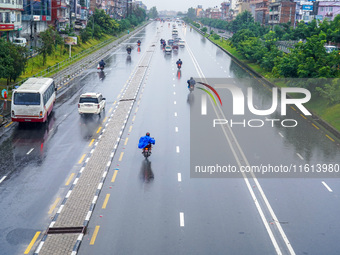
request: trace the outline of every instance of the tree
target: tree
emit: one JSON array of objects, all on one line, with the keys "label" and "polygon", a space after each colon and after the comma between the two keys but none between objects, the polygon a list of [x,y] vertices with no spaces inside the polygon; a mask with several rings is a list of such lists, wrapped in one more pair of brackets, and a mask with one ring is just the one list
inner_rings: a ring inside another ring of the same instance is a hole
[{"label": "tree", "polygon": [[187,14],[187,18],[192,19],[190,20],[195,20],[196,18],[196,13],[195,9],[191,7],[190,9],[189,7]]},{"label": "tree", "polygon": [[148,13],[149,18],[153,19],[158,18],[158,12],[156,7],[155,6],[153,7],[149,10],[149,15]]},{"label": "tree", "polygon": [[55,42],[55,37],[57,32],[55,30],[52,26],[49,26],[49,28],[39,34],[41,42],[42,43],[40,48],[38,50],[39,54],[42,54],[43,58],[43,63],[41,64],[45,65],[46,63],[46,61],[47,55],[51,55],[54,51],[55,47],[54,48]]}]

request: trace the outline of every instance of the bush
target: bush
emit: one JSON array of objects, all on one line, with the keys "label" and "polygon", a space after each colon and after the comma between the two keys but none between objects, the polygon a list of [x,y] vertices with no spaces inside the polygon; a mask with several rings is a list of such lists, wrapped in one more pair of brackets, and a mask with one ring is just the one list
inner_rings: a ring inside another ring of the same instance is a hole
[{"label": "bush", "polygon": [[206,33],[208,29],[206,28],[208,27],[204,27],[200,30],[205,33]]},{"label": "bush", "polygon": [[213,34],[213,39],[215,40],[219,40],[220,38],[221,37],[217,34]]}]

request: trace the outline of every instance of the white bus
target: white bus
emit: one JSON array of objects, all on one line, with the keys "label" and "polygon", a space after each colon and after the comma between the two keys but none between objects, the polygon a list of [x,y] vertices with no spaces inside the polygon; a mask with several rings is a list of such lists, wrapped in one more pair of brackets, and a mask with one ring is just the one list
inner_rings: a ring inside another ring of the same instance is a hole
[{"label": "white bus", "polygon": [[56,98],[56,90],[54,82],[52,78],[30,78],[18,88],[13,91],[11,106],[11,117],[13,122],[45,122],[47,118],[52,111]]}]

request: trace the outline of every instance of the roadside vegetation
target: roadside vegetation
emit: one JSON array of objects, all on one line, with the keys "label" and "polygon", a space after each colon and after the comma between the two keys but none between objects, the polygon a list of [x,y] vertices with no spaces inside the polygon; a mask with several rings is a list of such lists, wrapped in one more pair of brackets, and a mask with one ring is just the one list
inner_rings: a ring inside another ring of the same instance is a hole
[{"label": "roadside vegetation", "polygon": [[[0,39],[0,90],[7,87],[7,85],[34,75],[35,74],[69,58],[69,52],[68,45],[65,45],[63,37],[51,26],[46,30],[38,35],[42,45],[37,49],[38,55],[28,59],[30,55],[29,51],[24,47],[14,45],[11,43]],[[136,7],[128,18],[119,21],[112,19],[102,10],[95,10],[94,15],[92,15],[85,29],[81,29],[78,36],[73,29],[68,28],[63,32],[69,36],[73,36],[77,37],[77,45],[72,46],[72,55],[75,55],[104,41],[110,40],[114,40],[121,34],[125,34],[134,29],[138,25],[145,21],[146,15],[145,10]]]},{"label": "roadside vegetation", "polygon": [[[340,44],[340,15],[336,16],[332,22],[324,21],[318,25],[315,19],[308,24],[303,23],[299,23],[295,29],[288,24],[275,25],[272,30],[268,27],[255,23],[252,15],[248,12],[243,12],[230,22],[220,20],[204,18],[196,21],[192,20],[187,17],[186,21],[191,23],[203,32],[207,32],[209,27],[230,31],[233,35],[229,40],[224,40],[216,33],[212,32],[209,39],[222,47],[228,51],[239,60],[246,64],[266,78],[270,80],[278,86],[287,86],[302,87],[308,89],[312,94],[312,99],[307,105],[309,109],[321,117],[337,129],[340,130],[340,55],[339,51],[334,51],[330,53],[326,53],[325,44],[329,42],[336,44]],[[290,41],[288,40],[298,41],[290,50],[290,53],[285,53],[278,48],[278,41]]]}]

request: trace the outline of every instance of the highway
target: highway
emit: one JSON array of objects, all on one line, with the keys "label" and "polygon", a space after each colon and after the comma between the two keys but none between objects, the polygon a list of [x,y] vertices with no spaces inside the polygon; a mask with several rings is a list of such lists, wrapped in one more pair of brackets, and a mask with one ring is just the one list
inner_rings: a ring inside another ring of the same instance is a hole
[{"label": "highway", "polygon": [[[340,147],[338,141],[295,107],[287,109],[287,116],[281,116],[280,107],[269,116],[256,116],[247,110],[244,116],[233,116],[231,94],[217,88],[223,104],[215,104],[208,95],[207,116],[200,116],[202,94],[206,93],[197,88],[190,94],[185,83],[192,76],[214,86],[227,81],[242,89],[245,95],[248,87],[253,88],[253,101],[256,109],[268,109],[272,101],[272,90],[236,63],[225,53],[189,27],[179,27],[179,36],[186,41],[186,46],[167,56],[157,44],[144,81],[125,128],[119,145],[78,253],[89,254],[338,254],[340,229],[338,218],[340,211],[340,188],[339,173],[306,174],[306,166],[326,165],[330,168],[340,164]],[[171,26],[154,22],[129,41],[134,44],[139,39],[143,42],[139,52],[135,46],[130,59],[125,51],[125,44],[118,48],[106,61],[105,77],[98,75],[94,66],[73,81],[74,85],[59,96],[54,113],[47,127],[14,125],[0,139],[1,164],[0,169],[0,245],[3,254],[33,254],[37,241],[28,249],[33,237],[39,232],[37,240],[41,237],[66,194],[91,144],[98,136],[99,130],[105,123],[105,116],[81,118],[77,111],[77,102],[80,94],[89,91],[100,91],[107,100],[107,116],[111,106],[118,100],[123,87],[155,35],[166,40],[171,39]],[[233,165],[237,170],[242,166],[286,166],[304,169],[305,173],[276,173],[268,176],[238,172],[230,175],[226,174],[195,173],[195,165],[217,165]],[[147,132],[157,140],[150,157],[146,161],[137,146],[139,138]],[[275,121],[273,125],[265,119],[295,119],[298,123],[297,127],[288,128]],[[248,121],[253,119],[261,119],[266,123],[261,127],[252,127]],[[212,127],[213,119],[227,119],[229,124]],[[175,63],[180,57],[184,63],[179,73]]]}]

